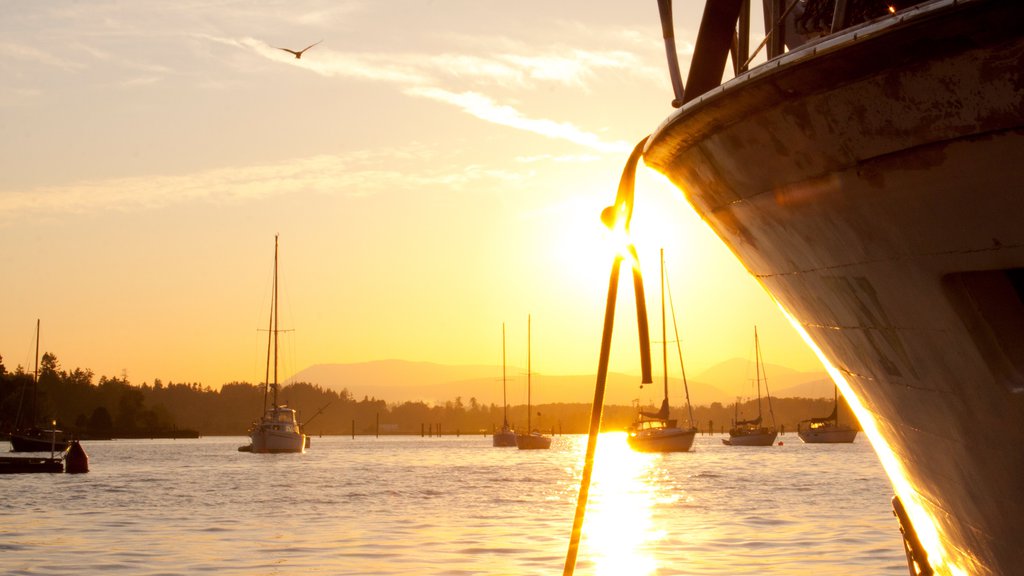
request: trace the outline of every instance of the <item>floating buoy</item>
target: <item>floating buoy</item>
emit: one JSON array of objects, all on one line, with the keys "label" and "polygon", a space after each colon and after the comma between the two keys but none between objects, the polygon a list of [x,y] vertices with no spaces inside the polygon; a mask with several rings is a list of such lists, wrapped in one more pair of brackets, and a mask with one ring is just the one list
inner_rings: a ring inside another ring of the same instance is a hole
[{"label": "floating buoy", "polygon": [[85,473],[89,471],[88,457],[78,440],[73,440],[65,457],[65,473]]},{"label": "floating buoy", "polygon": [[778,446],[783,446],[784,444],[784,442],[783,441],[779,441],[778,444]]}]

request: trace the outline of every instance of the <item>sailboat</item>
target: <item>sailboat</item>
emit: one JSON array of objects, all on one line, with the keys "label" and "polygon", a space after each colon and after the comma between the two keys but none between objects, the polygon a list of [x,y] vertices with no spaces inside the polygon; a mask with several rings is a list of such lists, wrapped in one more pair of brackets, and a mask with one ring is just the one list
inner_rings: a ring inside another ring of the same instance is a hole
[{"label": "sailboat", "polygon": [[516,447],[516,435],[514,431],[510,426],[508,422],[507,413],[508,406],[507,399],[507,385],[505,371],[505,326],[503,322],[502,329],[502,366],[503,398],[503,405],[504,415],[502,428],[494,433],[492,439],[492,445],[495,447]]},{"label": "sailboat", "polygon": [[[51,429],[41,429],[36,425],[39,377],[39,350],[40,322],[37,318],[35,353],[35,368],[32,383],[32,392],[26,417],[27,427],[17,428],[10,436],[11,452],[63,452],[69,445],[62,432],[56,429],[56,425],[53,421]],[[24,389],[21,396],[24,402]],[[19,406],[19,422],[20,420],[20,404]]]},{"label": "sailboat", "polygon": [[838,418],[838,388],[834,386],[834,405],[832,413],[828,416],[823,418],[813,418],[803,421],[810,423],[808,428],[798,428],[798,435],[804,443],[851,443],[855,440],[858,430],[850,426],[840,424]]},{"label": "sailboat", "polygon": [[[697,430],[694,426],[687,429],[679,428],[676,420],[669,417],[667,350],[665,303],[666,280],[664,270],[664,254],[661,250],[661,299],[664,397],[659,411],[654,413],[639,411],[636,420],[628,431],[627,442],[632,449],[642,452],[685,452],[691,449]],[[682,368],[682,356],[673,306],[673,320],[676,340]],[[689,397],[684,370],[683,379],[686,390],[688,407],[690,411],[690,422],[693,422],[692,409],[689,405]]]},{"label": "sailboat", "polygon": [[[758,418],[751,420],[738,420],[738,400],[737,404],[737,417],[729,433],[729,438],[722,440],[723,444],[735,446],[772,446],[777,436],[777,431],[774,426],[774,416],[771,407],[770,393],[767,387],[767,380],[764,376],[763,364],[756,325],[754,332],[755,340],[755,361],[757,374]],[[762,378],[764,377],[765,389],[773,422],[773,427],[762,426],[761,389]]]},{"label": "sailboat", "polygon": [[531,344],[530,340],[531,328],[531,319],[528,315],[528,369],[527,373],[528,381],[528,407],[527,411],[528,421],[527,429],[531,432],[516,435],[516,444],[520,450],[529,449],[549,449],[552,441],[551,436],[546,436],[537,430],[532,430],[531,425],[532,402],[531,367]]},{"label": "sailboat", "polygon": [[[306,446],[306,437],[302,432],[294,409],[278,404],[278,311],[278,238],[275,234],[274,271],[273,290],[268,338],[267,373],[265,381],[264,415],[250,427],[251,446],[239,448],[240,451],[250,451],[254,453],[303,453]],[[273,348],[273,381],[270,380],[271,344]],[[268,390],[272,395],[272,401],[269,409],[266,402]]]}]

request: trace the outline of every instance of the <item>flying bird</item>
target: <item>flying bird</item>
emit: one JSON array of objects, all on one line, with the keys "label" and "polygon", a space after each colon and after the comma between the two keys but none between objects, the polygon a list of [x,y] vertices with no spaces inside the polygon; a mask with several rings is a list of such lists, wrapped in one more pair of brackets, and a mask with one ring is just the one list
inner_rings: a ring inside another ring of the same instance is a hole
[{"label": "flying bird", "polygon": [[306,47],[298,51],[295,51],[287,48],[283,48],[277,47],[278,49],[294,54],[296,59],[300,59],[303,53],[314,46],[315,46],[323,41],[321,40]]}]

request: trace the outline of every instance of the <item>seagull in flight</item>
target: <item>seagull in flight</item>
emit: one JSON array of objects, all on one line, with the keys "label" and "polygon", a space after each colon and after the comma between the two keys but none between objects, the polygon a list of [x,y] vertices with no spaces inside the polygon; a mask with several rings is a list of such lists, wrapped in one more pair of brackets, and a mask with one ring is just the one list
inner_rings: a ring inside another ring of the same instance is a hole
[{"label": "seagull in flight", "polygon": [[296,59],[301,59],[303,53],[314,46],[322,42],[324,40],[321,40],[306,47],[298,51],[293,50],[286,48],[282,48],[278,47],[278,49],[294,54]]}]

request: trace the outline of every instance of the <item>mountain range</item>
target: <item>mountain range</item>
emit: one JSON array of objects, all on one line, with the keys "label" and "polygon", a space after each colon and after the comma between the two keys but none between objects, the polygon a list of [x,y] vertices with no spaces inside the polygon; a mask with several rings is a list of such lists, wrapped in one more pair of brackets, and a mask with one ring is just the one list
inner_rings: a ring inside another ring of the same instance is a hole
[{"label": "mountain range", "polygon": [[[421,401],[428,404],[440,404],[460,398],[467,406],[473,398],[481,405],[502,405],[503,390],[501,369],[494,366],[450,365],[399,360],[382,360],[357,363],[313,365],[293,375],[287,382],[305,382],[340,392],[344,388],[356,399],[373,398],[391,403],[411,401]],[[754,365],[746,359],[733,358],[687,378],[691,401],[694,405],[731,404],[738,398],[746,399],[756,397]],[[778,365],[766,364],[767,385],[773,397],[832,398],[833,383],[825,371],[804,372]],[[592,403],[596,376],[592,374],[568,375],[550,375],[534,372],[532,378],[532,403]],[[660,403],[662,379],[656,374],[654,384],[640,386],[639,376],[609,372],[606,388],[605,405],[630,405],[638,399],[643,405]],[[505,372],[505,392],[509,405],[525,404],[527,400],[526,369],[509,366]],[[670,404],[680,405],[685,402],[682,379],[669,378]]]}]

